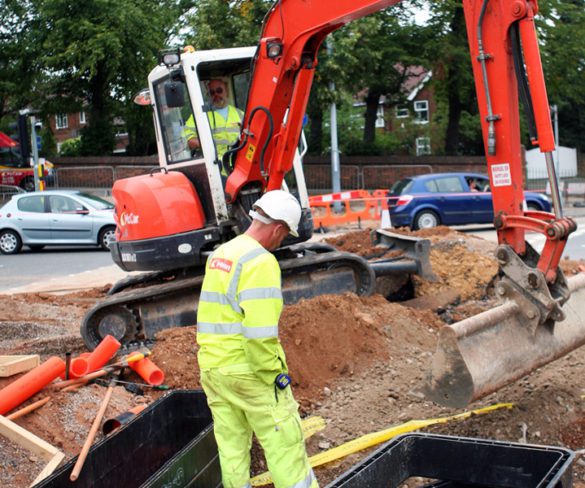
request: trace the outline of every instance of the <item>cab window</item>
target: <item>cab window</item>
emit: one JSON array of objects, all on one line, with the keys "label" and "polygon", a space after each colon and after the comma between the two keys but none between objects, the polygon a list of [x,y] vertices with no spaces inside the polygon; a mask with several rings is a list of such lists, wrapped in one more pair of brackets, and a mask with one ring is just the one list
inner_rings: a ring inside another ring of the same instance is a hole
[{"label": "cab window", "polygon": [[201,150],[197,147],[199,144],[199,136],[187,88],[184,82],[180,81],[174,81],[174,83],[182,84],[184,96],[183,105],[179,107],[174,106],[170,107],[165,94],[165,84],[169,82],[169,78],[164,78],[154,86],[155,96],[157,109],[162,131],[162,138],[164,142],[167,162],[170,164],[176,163],[194,158],[201,158]]},{"label": "cab window", "polygon": [[437,191],[441,193],[450,193],[463,192],[463,186],[461,182],[460,178],[455,176],[455,177],[440,178],[435,180]]}]

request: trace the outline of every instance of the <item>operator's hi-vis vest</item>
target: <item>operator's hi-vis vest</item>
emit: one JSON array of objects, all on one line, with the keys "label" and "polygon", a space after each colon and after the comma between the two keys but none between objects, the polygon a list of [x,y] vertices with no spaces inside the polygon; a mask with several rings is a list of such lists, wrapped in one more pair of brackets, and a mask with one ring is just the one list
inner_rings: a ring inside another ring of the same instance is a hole
[{"label": "operator's hi-vis vest", "polygon": [[276,376],[283,372],[288,372],[284,352],[278,339],[278,323],[283,305],[280,268],[275,257],[251,237],[243,234],[219,247],[207,260],[206,271],[199,300],[197,319],[198,364],[201,370],[247,364],[260,379],[267,384],[273,384]]},{"label": "operator's hi-vis vest", "polygon": [[[228,149],[232,145],[238,140],[241,129],[241,124],[243,117],[243,112],[232,105],[228,105],[227,119],[222,116],[219,112],[212,110],[206,113],[208,118],[212,134],[217,150],[217,157],[221,160],[223,155]],[[184,137],[188,140],[197,137],[197,132],[195,126],[194,116],[192,115],[187,119],[183,133]],[[227,176],[227,172],[222,168],[222,174]]]},{"label": "operator's hi-vis vest", "polygon": [[243,116],[243,112],[232,105],[228,105],[228,114],[226,120],[219,112],[212,110],[207,113],[208,118],[217,150],[218,156],[220,159],[227,150],[229,146],[233,144],[238,140],[241,129],[240,125]]}]

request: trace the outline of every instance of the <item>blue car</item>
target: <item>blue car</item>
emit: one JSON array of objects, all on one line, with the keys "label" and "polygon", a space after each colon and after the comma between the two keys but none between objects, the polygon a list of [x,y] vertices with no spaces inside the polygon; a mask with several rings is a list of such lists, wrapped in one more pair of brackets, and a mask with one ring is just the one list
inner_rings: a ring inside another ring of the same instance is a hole
[{"label": "blue car", "polygon": [[[391,221],[393,227],[409,227],[414,230],[435,227],[439,225],[459,225],[492,223],[494,218],[492,200],[489,185],[489,178],[485,175],[474,173],[437,173],[404,178],[396,182],[391,188],[388,202]],[[524,192],[527,209],[551,212],[551,204],[545,195],[532,192]]]}]

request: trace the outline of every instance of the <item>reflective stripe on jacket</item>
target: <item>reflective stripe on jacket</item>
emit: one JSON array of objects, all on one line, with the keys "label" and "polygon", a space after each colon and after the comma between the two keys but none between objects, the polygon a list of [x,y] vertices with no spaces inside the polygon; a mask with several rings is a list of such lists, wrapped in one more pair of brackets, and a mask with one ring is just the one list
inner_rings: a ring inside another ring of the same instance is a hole
[{"label": "reflective stripe on jacket", "polygon": [[200,370],[240,364],[249,364],[253,372],[268,384],[272,384],[279,373],[287,371],[285,355],[278,339],[278,322],[283,306],[280,269],[276,258],[251,237],[243,234],[219,247],[208,259],[198,307],[197,340],[200,346],[198,357]]}]

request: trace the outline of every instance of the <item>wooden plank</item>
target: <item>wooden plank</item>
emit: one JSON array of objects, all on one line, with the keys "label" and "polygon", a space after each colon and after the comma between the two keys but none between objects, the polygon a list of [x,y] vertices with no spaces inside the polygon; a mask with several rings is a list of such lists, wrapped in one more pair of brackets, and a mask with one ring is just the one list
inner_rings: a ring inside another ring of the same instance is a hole
[{"label": "wooden plank", "polygon": [[58,451],[39,474],[35,480],[31,483],[30,487],[32,487],[39,483],[44,479],[53,473],[53,472],[59,465],[63,460],[65,458],[65,454],[59,451]]},{"label": "wooden plank", "polygon": [[65,456],[62,452],[42,439],[2,416],[0,416],[0,433],[15,443],[37,455],[47,463],[40,473],[30,486],[33,486],[51,474],[63,460]]},{"label": "wooden plank", "polygon": [[23,372],[28,371],[36,367],[40,364],[40,355],[0,355],[0,377],[8,377]]},{"label": "wooden plank", "polygon": [[47,442],[21,427],[17,424],[9,420],[3,416],[0,416],[0,434],[5,436],[13,442],[27,449],[40,457],[47,462],[51,460],[58,450]]}]

